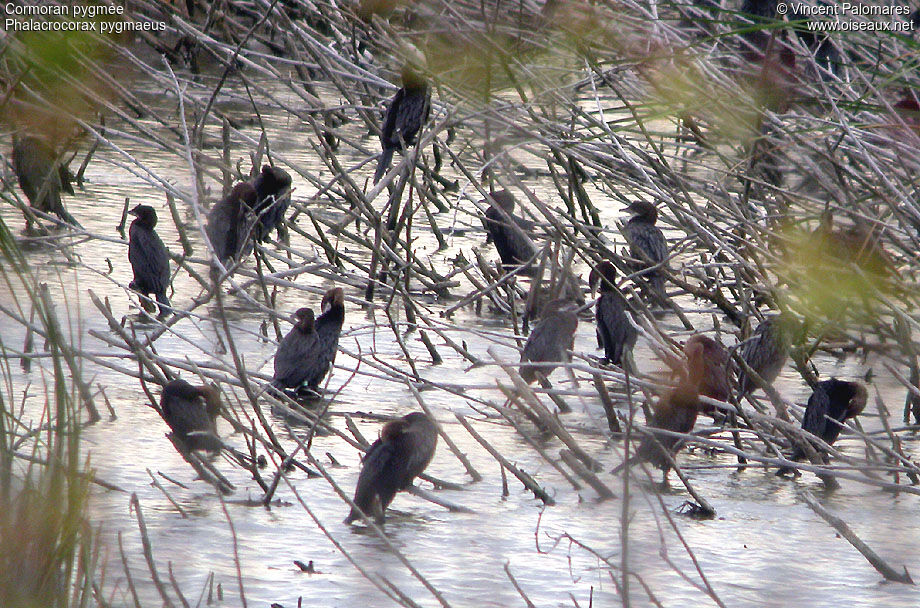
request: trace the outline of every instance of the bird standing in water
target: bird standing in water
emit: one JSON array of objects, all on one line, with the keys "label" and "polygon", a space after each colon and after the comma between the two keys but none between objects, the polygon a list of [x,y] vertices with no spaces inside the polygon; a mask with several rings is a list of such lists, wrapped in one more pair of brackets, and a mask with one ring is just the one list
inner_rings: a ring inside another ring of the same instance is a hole
[{"label": "bird standing in water", "polygon": [[308,379],[312,379],[316,374],[318,342],[313,311],[309,308],[301,308],[294,313],[294,324],[292,328],[279,344],[274,359],[274,372],[272,384],[276,389],[290,389],[296,391],[305,385]]},{"label": "bird standing in water", "polygon": [[[636,200],[625,208],[634,214],[623,226],[622,233],[628,243],[630,257],[639,261],[634,264],[635,271],[641,271],[664,264],[668,257],[667,243],[661,230],[655,225],[658,217],[658,211],[654,204],[646,201]],[[667,298],[664,285],[664,275],[660,269],[646,271],[642,276],[650,289],[650,294],[664,302]]]},{"label": "bird standing in water", "polygon": [[221,409],[220,392],[215,385],[196,387],[184,380],[178,379],[169,382],[163,389],[160,402],[161,417],[166,421],[176,438],[180,440],[191,450],[220,451],[222,444],[216,431],[216,421]]},{"label": "bird standing in water", "polygon": [[[862,383],[831,379],[818,383],[808,401],[802,423],[802,429],[820,438],[828,445],[833,445],[839,435],[843,424],[848,420],[856,417],[863,411],[867,403],[867,389]],[[806,458],[806,452],[800,447],[796,445],[789,459],[793,461],[799,461]],[[794,467],[781,467],[775,475],[782,475],[795,471]],[[828,461],[828,454],[822,454],[825,465]]]},{"label": "bird standing in water", "polygon": [[[529,384],[535,380],[538,370],[547,378],[561,362],[569,362],[569,352],[573,348],[578,319],[570,301],[563,299],[556,299],[545,304],[540,321],[533,329],[521,353],[520,376]],[[538,365],[527,365],[531,363]]]},{"label": "bird standing in water", "polygon": [[[82,227],[64,207],[61,196],[62,191],[73,195],[74,191],[71,184],[71,177],[68,168],[57,161],[58,156],[49,144],[37,137],[13,133],[12,165],[20,186],[27,198],[31,207],[41,212],[55,215],[65,222],[77,227]],[[27,229],[31,227],[31,220],[27,215]]]},{"label": "bird standing in water", "polygon": [[264,165],[260,173],[254,180],[252,185],[256,193],[256,200],[255,205],[250,205],[258,219],[254,229],[254,237],[257,242],[265,242],[272,230],[279,230],[290,203],[290,197],[288,193],[292,184],[292,179],[289,173],[280,168]]},{"label": "bird standing in water", "polygon": [[208,215],[206,233],[216,255],[222,264],[226,265],[231,259],[239,259],[251,248],[250,235],[251,224],[249,220],[249,209],[256,205],[256,191],[249,183],[243,182],[234,186],[229,195],[214,205]]},{"label": "bird standing in water", "polygon": [[[157,214],[153,207],[146,205],[137,205],[129,213],[137,218],[132,221],[129,230],[129,243],[128,256],[134,275],[129,287],[147,298],[152,294],[156,297],[160,317],[167,312],[165,308],[171,306],[166,291],[170,283],[169,257],[167,249],[154,229],[157,222]],[[148,300],[142,298],[141,303],[145,311],[152,312],[153,306]]]},{"label": "bird standing in water", "polygon": [[[769,385],[775,381],[787,360],[790,346],[789,329],[783,315],[772,315],[764,319],[757,328],[754,333],[742,346],[740,352],[741,359],[751,368]],[[739,389],[738,396],[739,401],[758,387],[742,368],[739,372],[738,385]]]},{"label": "bird standing in water", "polygon": [[[375,519],[378,524],[383,522],[386,510],[398,491],[408,489],[412,484],[413,480],[423,472],[433,458],[437,446],[438,434],[436,425],[426,414],[414,412],[383,426],[380,437],[369,448],[364,458],[354,497],[354,503],[364,514]],[[359,512],[353,507],[344,523],[349,523],[360,518]]]},{"label": "bird standing in water", "polygon": [[390,102],[386,112],[380,138],[382,147],[382,153],[379,159],[374,178],[375,185],[385,175],[391,164],[393,153],[398,150],[402,151],[415,144],[417,135],[422,125],[428,120],[430,112],[430,92],[428,84],[424,77],[411,68],[405,67],[401,74],[402,86]]},{"label": "bird standing in water", "polygon": [[663,484],[667,484],[669,471],[671,467],[669,455],[672,459],[682,445],[683,439],[669,435],[655,433],[654,428],[676,433],[687,434],[693,430],[699,410],[699,390],[700,380],[704,375],[704,347],[699,341],[685,347],[685,352],[687,356],[688,372],[675,387],[662,396],[654,407],[652,419],[648,423],[651,428],[651,433],[643,437],[634,455],[613,469],[612,473],[616,474],[623,469],[639,462],[647,462],[663,471]]},{"label": "bird standing in water", "polygon": [[599,287],[600,296],[596,304],[595,316],[598,345],[604,349],[606,363],[622,367],[629,356],[638,338],[638,332],[629,318],[623,296],[615,289],[616,270],[612,263],[605,261],[597,265],[589,274],[589,285],[592,291]]},{"label": "bird standing in water", "polygon": [[517,267],[533,258],[537,252],[537,247],[524,228],[526,224],[522,219],[512,215],[515,207],[515,200],[513,195],[505,189],[490,194],[493,201],[485,213],[484,225],[495,246],[504,267],[509,268]]}]

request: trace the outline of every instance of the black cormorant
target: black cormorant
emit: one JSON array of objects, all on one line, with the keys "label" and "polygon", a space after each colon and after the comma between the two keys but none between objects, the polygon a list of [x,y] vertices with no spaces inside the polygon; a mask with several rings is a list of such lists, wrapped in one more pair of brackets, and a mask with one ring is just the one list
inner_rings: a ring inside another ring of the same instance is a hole
[{"label": "black cormorant", "polygon": [[196,387],[184,380],[178,379],[169,382],[163,389],[160,402],[161,415],[170,427],[175,437],[180,440],[191,450],[220,451],[222,444],[216,431],[216,421],[221,409],[220,391],[213,385]]},{"label": "black cormorant", "polygon": [[318,338],[315,328],[314,312],[309,308],[301,308],[294,313],[294,325],[280,342],[274,358],[274,373],[272,383],[275,388],[297,390],[306,385],[308,381],[317,375]]},{"label": "black cormorant", "polygon": [[[802,429],[820,438],[828,445],[833,445],[839,435],[842,426],[846,421],[859,415],[866,408],[868,393],[863,383],[831,379],[817,383],[808,401],[802,423]],[[806,452],[796,445],[789,459],[793,461],[805,460]],[[793,467],[781,467],[776,474],[781,475],[794,471]],[[829,458],[824,453],[823,459],[826,464]]]},{"label": "black cormorant", "polygon": [[341,288],[334,288],[327,291],[322,300],[321,305],[322,314],[316,319],[315,328],[317,340],[313,362],[310,368],[311,373],[305,381],[306,386],[318,394],[320,385],[328,373],[335,360],[338,348],[338,342],[345,318],[344,293]]},{"label": "black cormorant", "polygon": [[[354,502],[366,516],[374,518],[378,524],[383,522],[385,512],[397,492],[409,488],[415,478],[423,472],[433,458],[437,444],[438,434],[436,425],[426,414],[414,412],[383,426],[380,437],[369,448],[364,458],[355,493]],[[353,508],[344,523],[351,523],[361,515]]]},{"label": "black cormorant", "polygon": [[234,186],[228,196],[215,204],[209,212],[206,230],[207,235],[216,255],[222,264],[226,265],[231,259],[238,259],[251,248],[250,236],[251,225],[249,211],[256,203],[256,191],[249,183],[243,182]]},{"label": "black cormorant", "polygon": [[[79,223],[67,211],[64,207],[61,196],[62,191],[74,194],[71,182],[71,176],[67,167],[57,161],[58,157],[53,148],[41,138],[13,133],[12,165],[20,186],[27,198],[31,207],[41,212],[56,215],[64,222],[80,227]],[[31,223],[27,215],[27,225]]]},{"label": "black cormorant", "polygon": [[[533,329],[521,353],[520,376],[528,383],[535,381],[538,370],[547,378],[558,365],[569,361],[569,352],[573,348],[578,319],[572,302],[564,299],[557,299],[549,302],[544,306],[541,319]],[[534,363],[540,365],[529,365],[525,363]]]},{"label": "black cormorant", "polygon": [[292,184],[292,179],[289,173],[278,167],[264,165],[260,173],[253,182],[253,186],[256,192],[256,204],[252,208],[259,220],[254,229],[254,237],[259,243],[267,240],[271,231],[279,229],[290,203],[289,191]]},{"label": "black cormorant", "polygon": [[[776,380],[787,359],[790,346],[790,332],[786,321],[782,315],[772,315],[763,320],[748,340],[741,347],[740,356],[769,386]],[[742,367],[739,371],[738,386],[738,396],[739,400],[757,388],[756,384],[752,381]]]},{"label": "black cormorant", "polygon": [[[137,205],[129,213],[137,218],[132,221],[129,230],[129,244],[128,255],[134,275],[129,287],[146,297],[154,295],[158,304],[160,316],[164,314],[170,305],[166,292],[170,282],[169,257],[167,249],[154,229],[157,222],[157,214],[153,207],[146,205]],[[145,300],[140,303],[148,312],[152,310],[152,305]]]},{"label": "black cormorant", "polygon": [[616,270],[612,263],[605,261],[597,265],[589,274],[589,284],[592,291],[599,286],[600,296],[597,302],[595,316],[598,345],[604,349],[606,363],[621,366],[625,363],[625,356],[632,351],[638,336],[638,331],[630,321],[625,302],[622,295],[615,289]]},{"label": "black cormorant", "polygon": [[495,246],[504,267],[509,268],[517,267],[533,258],[537,252],[537,247],[525,229],[526,223],[512,214],[516,204],[514,196],[506,190],[501,190],[490,194],[493,201],[485,213],[484,225]]},{"label": "black cormorant", "polygon": [[[637,272],[666,263],[668,256],[668,250],[665,238],[661,230],[655,225],[658,217],[658,211],[654,204],[641,200],[636,200],[625,208],[634,214],[623,226],[622,232],[629,246],[630,257],[638,260],[634,267]],[[652,294],[662,300],[667,298],[664,285],[664,276],[660,268],[643,273],[642,278],[649,286]]]},{"label": "black cormorant", "polygon": [[374,178],[375,185],[385,175],[391,163],[394,152],[415,144],[417,135],[422,125],[428,120],[430,112],[430,91],[427,82],[423,76],[410,68],[404,68],[402,72],[402,86],[390,102],[386,112],[380,138],[382,147],[382,153],[379,159]]}]

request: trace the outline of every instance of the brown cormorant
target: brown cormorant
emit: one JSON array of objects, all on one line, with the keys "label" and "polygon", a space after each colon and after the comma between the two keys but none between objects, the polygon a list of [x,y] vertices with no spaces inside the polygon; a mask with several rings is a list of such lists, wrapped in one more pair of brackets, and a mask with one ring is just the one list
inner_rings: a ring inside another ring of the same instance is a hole
[{"label": "brown cormorant", "polygon": [[[728,400],[731,392],[730,353],[721,342],[701,334],[695,334],[688,339],[684,345],[683,350],[689,361],[691,349],[701,348],[701,366],[698,370],[702,375],[699,379],[699,394],[723,402]],[[714,407],[701,403],[700,408],[701,413],[711,414],[715,411]]]},{"label": "brown cormorant", "polygon": [[663,483],[667,483],[668,473],[671,467],[668,455],[672,458],[683,445],[683,439],[675,436],[655,433],[655,428],[675,433],[688,434],[693,430],[699,410],[699,383],[703,375],[703,344],[695,342],[685,349],[688,362],[688,374],[682,378],[678,385],[661,397],[653,408],[652,420],[648,421],[651,432],[643,437],[634,455],[613,469],[614,475],[624,468],[639,462],[647,462],[663,471]]}]

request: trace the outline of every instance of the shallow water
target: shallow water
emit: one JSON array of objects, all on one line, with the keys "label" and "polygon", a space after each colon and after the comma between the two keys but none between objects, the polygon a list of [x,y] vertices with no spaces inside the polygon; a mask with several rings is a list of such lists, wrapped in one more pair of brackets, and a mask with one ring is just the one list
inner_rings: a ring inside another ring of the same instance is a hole
[{"label": "shallow water", "polygon": [[[223,506],[211,487],[198,480],[164,436],[167,427],[149,406],[137,379],[87,361],[83,375],[103,389],[118,417],[86,427],[83,447],[99,477],[139,496],[160,575],[168,579],[168,569],[193,605],[212,572],[227,606],[241,605],[235,551],[248,606],[282,605],[381,606],[395,604],[351,565],[343,552],[377,580],[384,577],[422,606],[438,602],[373,533],[341,523],[348,509],[326,481],[293,471],[275,494],[282,504],[263,509],[239,502],[262,494],[245,472],[219,460],[218,467],[238,488]],[[494,383],[505,375],[491,364],[474,368],[432,335],[445,362],[435,367],[415,333],[404,335],[422,377],[468,390],[464,396],[437,389],[421,393],[443,426],[485,478],[474,485],[442,442],[428,472],[437,478],[465,484],[464,490],[440,490],[442,496],[476,511],[459,515],[407,494],[396,498],[386,529],[390,541],[452,605],[506,606],[523,604],[502,568],[506,565],[535,605],[620,604],[619,581],[601,558],[620,567],[622,499],[599,502],[591,489],[576,491],[509,426],[484,420],[474,399],[504,402]],[[719,513],[708,522],[673,516],[702,573],[722,602],[731,606],[839,605],[841,597],[851,606],[915,606],[920,594],[909,586],[880,583],[880,576],[800,499],[799,491],[811,491],[893,566],[918,570],[917,495],[892,495],[848,480],[831,495],[808,473],[797,481],[781,480],[757,467],[736,472],[730,455],[710,456],[698,450],[679,456],[693,484]],[[88,290],[109,299],[116,319],[137,314],[124,287],[131,279],[124,243],[95,239],[72,248],[82,265],[70,267],[51,246],[26,246],[26,256],[39,278],[46,281],[82,348],[134,374],[137,364],[89,333],[112,334],[89,300]],[[631,482],[628,563],[664,606],[713,603],[700,589],[702,579],[661,510],[677,508],[690,498],[672,475],[672,490],[659,495]],[[346,352],[371,354],[403,371],[408,369],[383,313],[364,312],[350,302],[330,393],[342,388],[331,407],[333,425],[345,429],[341,414],[359,412],[395,417],[419,408],[405,384],[381,377],[364,364],[351,379],[357,361]],[[154,205],[160,215],[159,233],[173,252],[181,249],[161,191],[116,165],[124,159],[102,148],[88,168],[86,190],[66,199],[69,210],[92,233],[114,238],[124,199]],[[95,489],[89,516],[102,526],[108,561],[106,584],[116,605],[130,603],[116,539],[120,532],[143,605],[157,605],[157,594],[145,572],[136,520],[128,508],[129,494]],[[155,342],[160,356],[204,366],[233,360],[217,346],[217,307],[210,305]],[[449,195],[464,211],[436,215],[441,227],[468,227],[466,234],[448,237],[449,248],[442,253],[422,222],[416,221],[417,252],[445,271],[454,255],[480,247],[484,236],[471,204]],[[265,314],[242,297],[226,298],[237,347],[250,371],[270,374],[274,343],[258,337]],[[313,130],[288,116],[268,114],[264,116],[280,164],[328,177],[328,172],[303,143]],[[598,399],[568,397],[575,411],[562,418],[578,431],[579,444],[610,468],[621,460],[621,443],[612,447],[603,438],[605,423]],[[487,361],[489,345],[475,331],[502,332],[501,354],[515,361],[509,319],[464,307],[449,320],[453,340],[465,340],[474,354]],[[488,441],[546,488],[558,504],[545,508],[509,474],[509,495],[503,498],[499,466],[455,421],[454,414],[467,415]],[[859,377],[871,367],[896,426],[904,393],[876,362],[821,356],[814,360],[824,377]],[[312,450],[345,492],[352,492],[359,469],[359,452],[335,435],[315,437]],[[126,138],[113,137],[120,147],[177,187],[188,191],[192,183],[183,160]],[[307,274],[295,279],[314,290],[279,289],[276,309],[287,314],[306,304],[316,309],[331,281]],[[42,359],[26,375],[14,360],[15,401],[30,382],[27,406],[41,410]],[[776,386],[786,398],[803,405],[809,392],[793,369],[787,366]],[[200,292],[198,284],[179,270],[171,301],[181,308]],[[24,339],[22,325],[2,315],[0,331],[5,347],[19,351]],[[613,240],[619,206],[592,191]],[[575,351],[596,355],[593,324],[581,322]],[[186,489],[160,479],[188,517],[184,517],[151,482],[148,471],[182,481]],[[294,200],[305,203],[316,189],[296,174]],[[0,214],[15,232],[24,224],[15,209],[4,204]],[[873,400],[861,420],[868,432],[880,428]],[[382,423],[357,416],[362,433],[373,440]],[[645,371],[659,367],[641,342],[636,356]],[[245,441],[224,422],[220,428],[228,443],[242,448]],[[246,398],[239,387],[224,386],[239,413]],[[15,309],[23,294],[0,291],[0,304]],[[292,247],[323,259],[316,249],[292,233]],[[273,427],[288,447],[294,447],[282,420],[272,415]],[[544,200],[554,201],[550,183],[529,183]],[[649,602],[634,578],[629,591],[638,606]],[[601,478],[622,497],[622,480],[601,472]],[[430,301],[428,314],[434,318],[451,302]],[[301,573],[293,561],[314,562],[316,574]],[[844,437],[840,447],[860,454],[861,444]],[[680,326],[671,314],[660,323],[675,333]],[[541,444],[554,457],[562,446],[553,440]],[[250,150],[237,142],[233,154],[244,159]],[[187,225],[195,225],[194,214],[181,205]],[[691,319],[706,328],[708,315],[692,314]],[[348,287],[349,298],[362,298],[362,289]],[[157,91],[140,91],[156,104]],[[682,306],[698,308],[692,300],[680,297]],[[917,443],[907,440],[905,450],[914,454]],[[556,386],[570,387],[557,371]],[[490,247],[481,247],[488,259],[496,258]],[[329,465],[328,452],[341,466]],[[254,287],[248,295],[262,301]],[[313,232],[301,217],[300,228]],[[139,334],[151,328],[138,323]],[[351,252],[366,261],[366,252]]]}]

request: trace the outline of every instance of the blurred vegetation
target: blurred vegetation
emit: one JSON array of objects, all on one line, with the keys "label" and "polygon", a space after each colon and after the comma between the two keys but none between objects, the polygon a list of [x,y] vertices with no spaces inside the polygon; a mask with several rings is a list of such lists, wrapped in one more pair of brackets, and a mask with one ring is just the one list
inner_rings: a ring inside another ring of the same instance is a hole
[{"label": "blurred vegetation", "polygon": [[37,321],[47,338],[51,354],[52,377],[43,376],[44,385],[34,390],[44,391],[44,406],[37,421],[36,412],[15,409],[12,357],[3,357],[0,379],[0,606],[7,608],[28,608],[85,606],[94,601],[99,551],[96,535],[86,518],[89,478],[80,451],[80,419],[60,348],[64,338],[49,317],[30,270],[4,222],[0,218],[0,252],[5,263],[2,270],[3,278],[12,293],[25,293],[27,301],[20,304],[35,307]]}]

